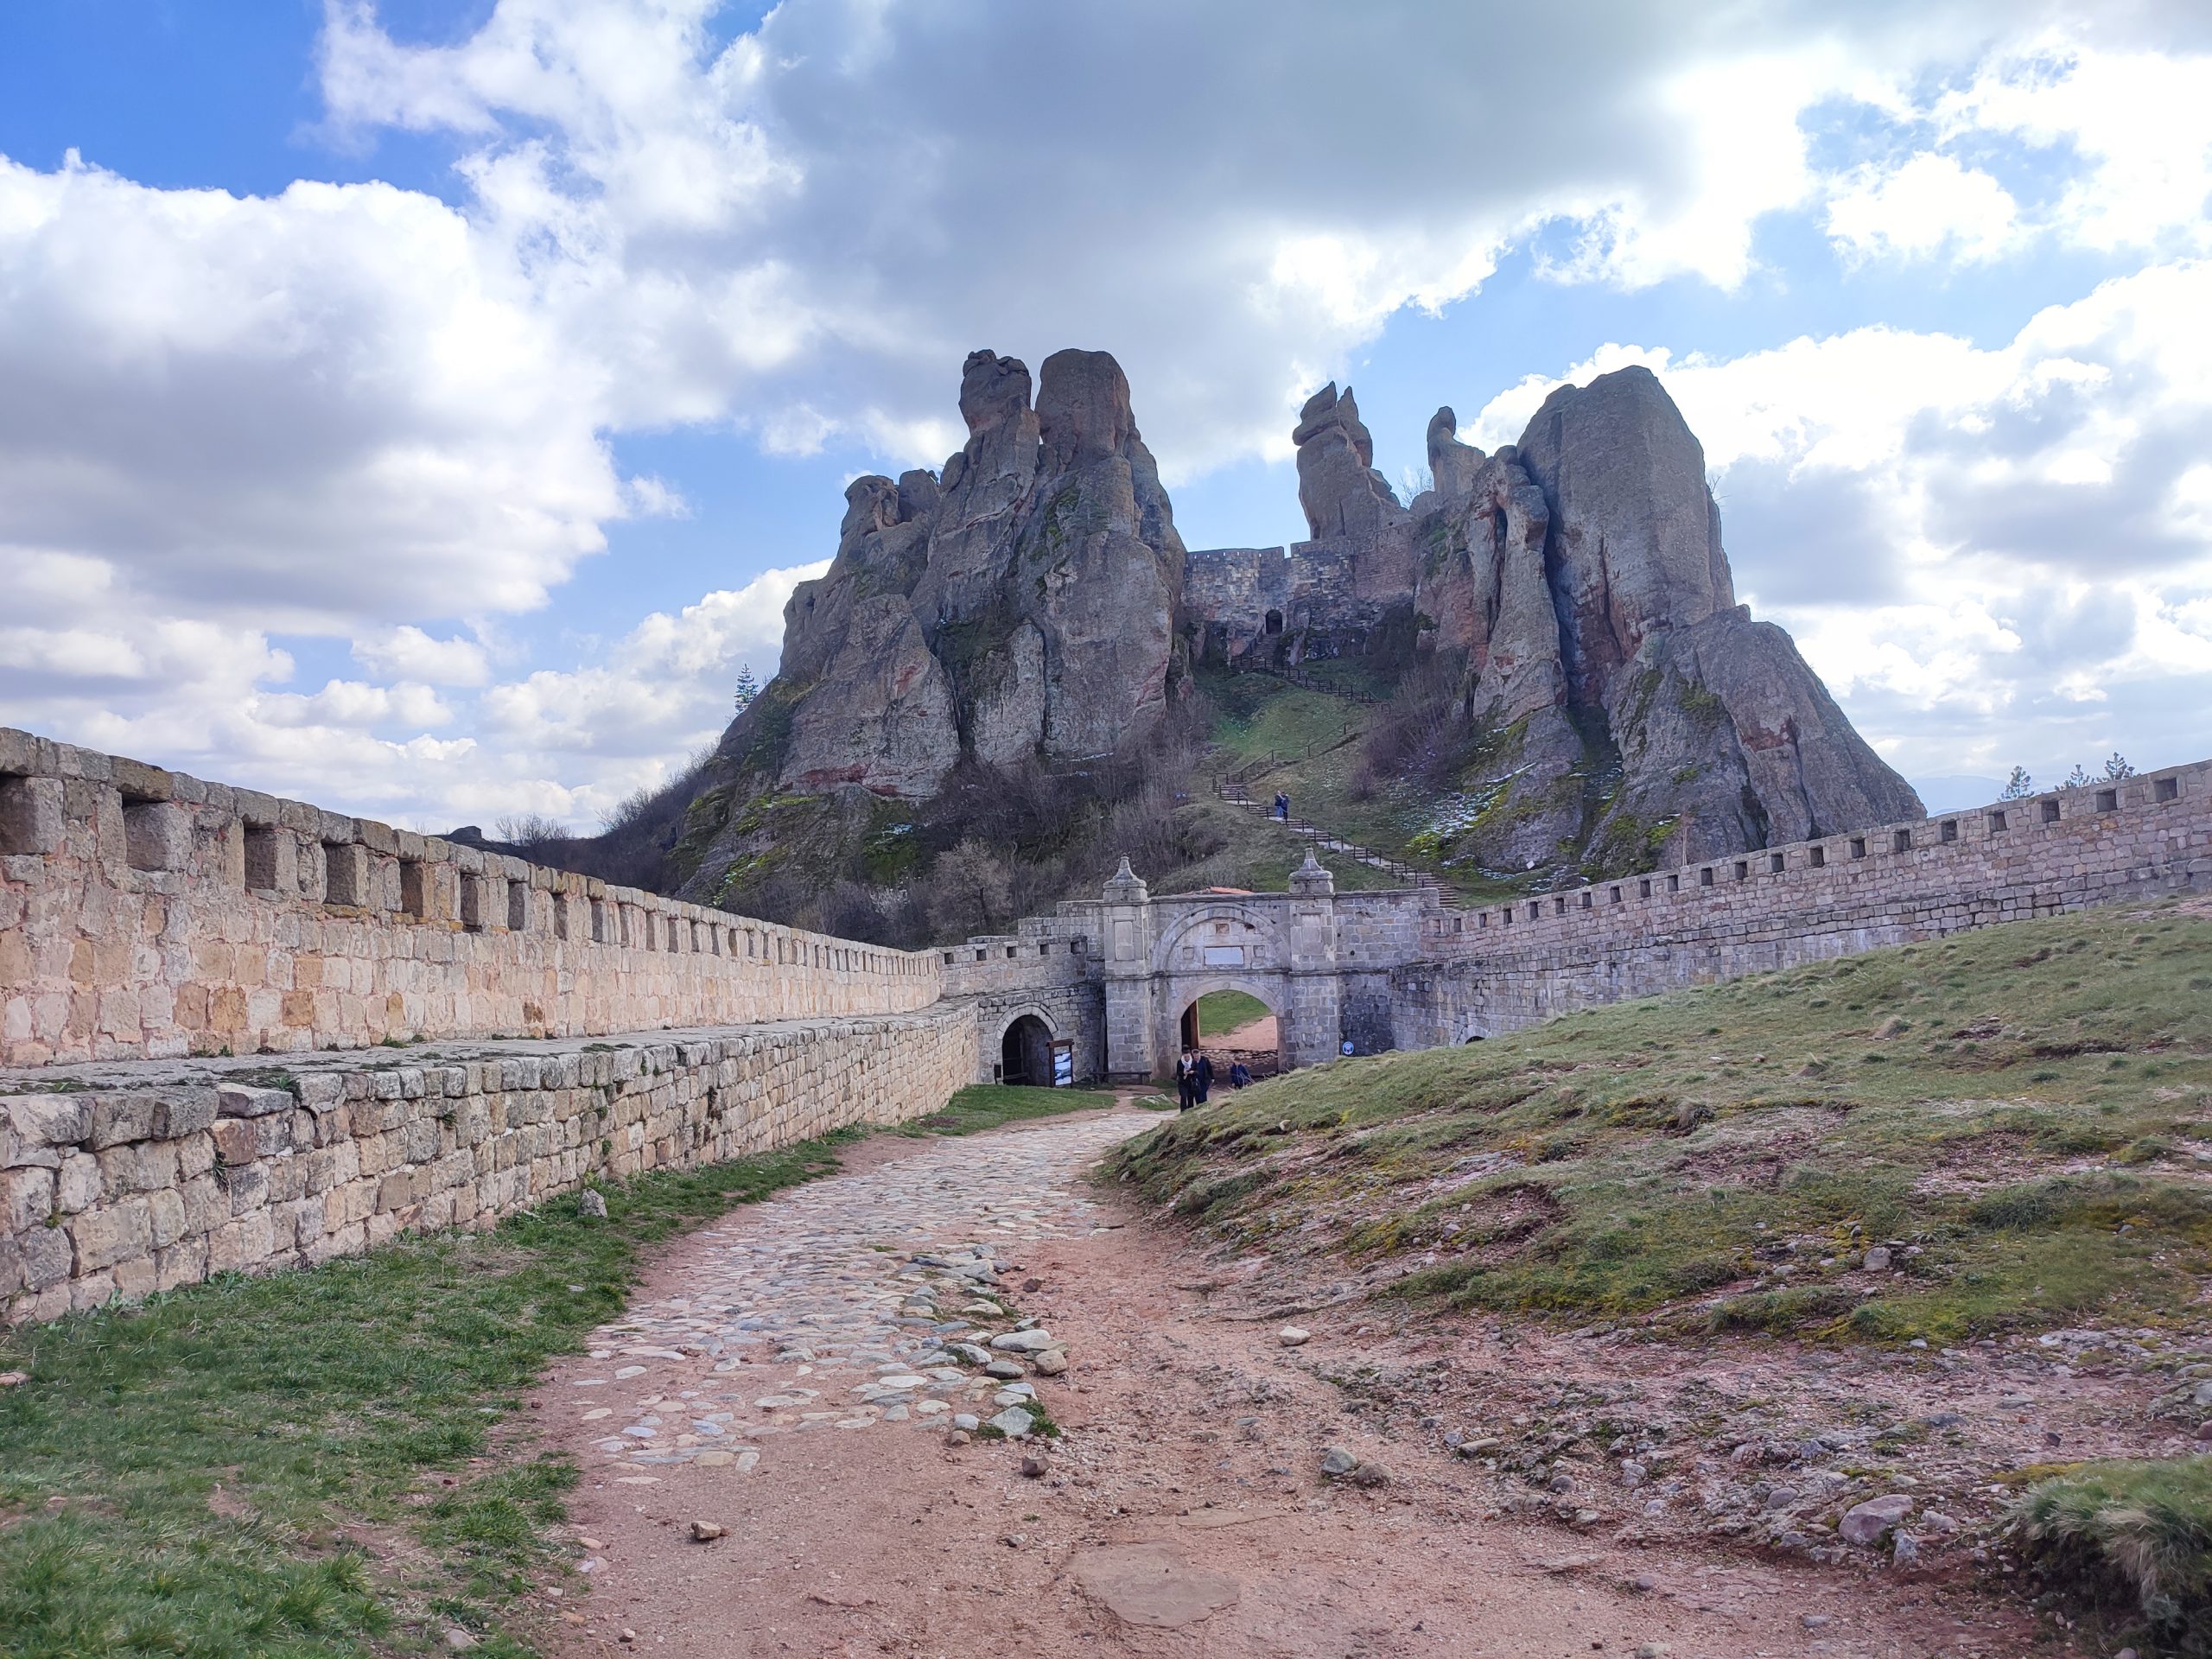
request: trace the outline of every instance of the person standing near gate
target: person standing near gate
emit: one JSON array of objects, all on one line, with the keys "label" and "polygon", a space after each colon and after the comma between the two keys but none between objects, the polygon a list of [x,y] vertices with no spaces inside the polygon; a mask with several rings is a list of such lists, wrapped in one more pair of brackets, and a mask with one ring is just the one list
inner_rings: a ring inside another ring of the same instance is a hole
[{"label": "person standing near gate", "polygon": [[1202,1051],[1197,1056],[1192,1072],[1196,1104],[1202,1105],[1206,1103],[1213,1075],[1213,1068],[1210,1058]]},{"label": "person standing near gate", "polygon": [[1188,1051],[1179,1055],[1173,1070],[1179,1100],[1179,1111],[1188,1111],[1193,1104],[1197,1093],[1196,1072]]}]

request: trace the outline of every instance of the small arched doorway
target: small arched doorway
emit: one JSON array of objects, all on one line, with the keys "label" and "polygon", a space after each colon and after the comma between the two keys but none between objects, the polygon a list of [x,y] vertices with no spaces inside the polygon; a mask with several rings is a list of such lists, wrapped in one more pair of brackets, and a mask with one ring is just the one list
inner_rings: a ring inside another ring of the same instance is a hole
[{"label": "small arched doorway", "polygon": [[1039,1016],[1025,1013],[1009,1024],[1002,1035],[999,1080],[1003,1084],[1048,1087],[1053,1084],[1052,1031]]},{"label": "small arched doorway", "polygon": [[1183,1050],[1198,1050],[1211,1058],[1217,1083],[1227,1085],[1232,1067],[1242,1063],[1255,1080],[1277,1075],[1283,1068],[1281,1027],[1275,1013],[1260,998],[1240,989],[1218,989],[1202,994],[1183,1010],[1179,1021],[1179,1040]]},{"label": "small arched doorway", "polygon": [[1266,612],[1264,619],[1264,632],[1269,636],[1280,635],[1283,630],[1283,616],[1279,610],[1270,609]]}]

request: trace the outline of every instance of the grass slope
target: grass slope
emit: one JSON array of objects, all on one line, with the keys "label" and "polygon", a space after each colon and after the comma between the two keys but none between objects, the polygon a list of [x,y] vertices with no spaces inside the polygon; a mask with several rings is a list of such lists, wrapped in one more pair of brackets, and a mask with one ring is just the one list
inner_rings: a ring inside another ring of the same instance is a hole
[{"label": "grass slope", "polygon": [[690,1225],[830,1169],[848,1132],[770,1154],[606,1189],[608,1219],[586,1220],[566,1197],[489,1231],[401,1240],[360,1258],[262,1278],[230,1277],[118,1308],[0,1333],[0,1369],[28,1371],[28,1382],[0,1391],[0,1652],[11,1659],[78,1659],[79,1655],[349,1656],[437,1648],[449,1626],[479,1632],[487,1655],[527,1650],[497,1630],[499,1608],[550,1560],[547,1533],[575,1470],[494,1436],[550,1356],[578,1348],[589,1331],[620,1310],[645,1249]]},{"label": "grass slope", "polygon": [[[1356,1258],[1414,1257],[1401,1293],[1489,1308],[1643,1318],[1673,1328],[1734,1325],[1863,1340],[1946,1339],[2109,1314],[2147,1323],[2183,1318],[2211,1259],[2212,1049],[2212,920],[2168,908],[2029,923],[1585,1013],[1480,1046],[1335,1063],[1262,1085],[1126,1150],[1125,1166],[1151,1192],[1224,1230],[1259,1239],[1293,1236],[1319,1217],[1319,1235]],[[1874,1243],[1893,1248],[1893,1274],[1860,1274],[1861,1252]]]},{"label": "grass slope", "polygon": [[[1217,715],[1210,737],[1228,768],[1279,753],[1292,758],[1247,782],[1253,797],[1266,800],[1280,791],[1289,794],[1296,814],[1371,849],[1438,875],[1446,885],[1467,898],[1486,899],[1522,890],[1521,884],[1503,884],[1426,855],[1415,839],[1433,816],[1435,802],[1424,791],[1409,785],[1367,792],[1357,786],[1364,745],[1363,738],[1338,747],[1325,747],[1349,727],[1364,734],[1383,711],[1321,689],[1294,685],[1269,676],[1201,670],[1199,680]],[[1339,669],[1349,686],[1372,695],[1384,689],[1362,677],[1354,664],[1321,664]],[[1309,744],[1325,749],[1309,758],[1303,752]],[[1387,877],[1363,885],[1395,886]]]},{"label": "grass slope", "polygon": [[[1387,1294],[1467,1307],[1642,1325],[1653,1338],[1694,1341],[1715,1329],[1758,1329],[1821,1342],[1949,1344],[1985,1334],[2115,1322],[2202,1341],[2212,1319],[2212,918],[2173,905],[2024,923],[1593,1011],[1477,1046],[1334,1063],[1264,1084],[1170,1122],[1117,1154],[1120,1168],[1153,1197],[1245,1243],[1332,1250],[1393,1274]],[[2212,1459],[2079,1464],[2030,1489],[2017,1511],[2021,1536],[2054,1577],[2092,1599],[2133,1601],[2148,1630],[2188,1655],[2212,1654]]]},{"label": "grass slope", "polygon": [[1268,1018],[1273,1011],[1257,998],[1238,991],[1220,991],[1205,994],[1198,1002],[1199,1032],[1202,1038],[1217,1038],[1261,1019]]},{"label": "grass slope", "polygon": [[940,1111],[899,1126],[899,1132],[912,1135],[965,1135],[1000,1128],[1005,1124],[1110,1107],[1114,1097],[1112,1090],[1086,1084],[1061,1088],[987,1084],[969,1086],[956,1092]]}]

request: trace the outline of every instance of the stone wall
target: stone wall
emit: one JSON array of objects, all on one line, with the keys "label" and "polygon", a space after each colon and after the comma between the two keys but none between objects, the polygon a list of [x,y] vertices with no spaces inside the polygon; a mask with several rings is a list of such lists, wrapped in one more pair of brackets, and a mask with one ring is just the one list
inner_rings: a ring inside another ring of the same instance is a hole
[{"label": "stone wall", "polygon": [[1232,663],[1255,655],[1285,664],[1360,654],[1367,648],[1370,635],[1406,603],[1411,586],[1402,593],[1371,591],[1368,542],[1357,538],[1333,537],[1275,547],[1192,550],[1185,555],[1183,609],[1195,660]]},{"label": "stone wall", "polygon": [[910,1011],[931,1005],[942,992],[936,954],[887,950],[753,920],[438,839],[0,728],[0,1065],[29,1065],[130,1057],[274,1053],[467,1036],[564,1036]]},{"label": "stone wall", "polygon": [[1833,836],[1473,911],[1442,912],[1430,921],[1421,958],[1395,974],[1397,1046],[1421,1048],[1495,1034],[1586,1007],[2133,897],[2212,888],[2212,763],[2197,763],[2127,779]]},{"label": "stone wall", "polygon": [[705,1165],[787,1144],[849,1123],[905,1120],[932,1111],[973,1077],[976,1042],[971,1007],[950,1003],[918,1014],[798,1021],[610,1043],[505,1043],[416,1051],[381,1064],[328,1053],[291,1061],[283,1071],[213,1064],[47,1069],[0,1081],[0,1319],[47,1318],[235,1270],[257,1271],[353,1255],[401,1233],[486,1223],[595,1179]]}]

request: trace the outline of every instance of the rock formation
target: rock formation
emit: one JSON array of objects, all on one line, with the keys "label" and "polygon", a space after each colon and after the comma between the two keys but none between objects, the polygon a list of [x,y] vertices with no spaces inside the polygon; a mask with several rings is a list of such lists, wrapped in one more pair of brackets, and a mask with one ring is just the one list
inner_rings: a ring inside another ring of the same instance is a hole
[{"label": "rock formation", "polygon": [[1351,388],[1325,387],[1302,407],[1294,429],[1299,495],[1313,539],[1283,549],[1185,552],[1118,365],[1106,353],[1065,350],[1046,359],[1035,390],[1021,362],[980,351],[964,363],[959,399],[968,441],[941,468],[853,482],[830,569],[792,594],[779,675],[730,728],[690,799],[672,860],[685,897],[713,899],[727,872],[812,861],[834,842],[841,859],[887,823],[884,804],[938,798],[957,766],[1075,763],[1116,752],[1158,725],[1187,672],[1186,652],[1286,663],[1357,652],[1383,675],[1428,662],[1423,684],[1454,688],[1429,774],[1449,796],[1446,855],[1499,873],[1616,874],[1918,815],[1913,792],[1863,743],[1783,632],[1738,607],[1700,448],[1657,379],[1636,367],[1553,393],[1517,443],[1490,454],[1459,440],[1448,407],[1429,422],[1425,448],[1434,486],[1407,508],[1386,482]]},{"label": "rock formation", "polygon": [[849,485],[836,555],[823,578],[798,585],[786,607],[785,650],[779,677],[724,736],[684,833],[702,876],[719,869],[747,798],[771,790],[816,796],[850,788],[908,800],[933,795],[964,753],[1000,766],[1032,756],[1062,762],[1110,753],[1158,722],[1183,669],[1175,629],[1185,555],[1155,465],[1136,428],[1126,377],[1109,353],[1067,350],[1046,359],[1034,405],[1023,363],[981,350],[965,360],[959,400],[969,437],[939,472],[864,477]]},{"label": "rock formation", "polygon": [[1923,813],[1914,792],[1859,736],[1783,630],[1738,607],[1700,447],[1657,378],[1634,366],[1551,394],[1516,444],[1489,456],[1457,441],[1451,410],[1439,410],[1427,435],[1436,490],[1418,502],[1414,539],[1427,549],[1415,601],[1433,645],[1464,664],[1463,706],[1483,741],[1469,786],[1477,810],[1462,836],[1463,850],[1488,867],[1510,870],[1579,861],[1590,868],[1626,869],[1667,854],[1688,861]]}]

